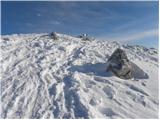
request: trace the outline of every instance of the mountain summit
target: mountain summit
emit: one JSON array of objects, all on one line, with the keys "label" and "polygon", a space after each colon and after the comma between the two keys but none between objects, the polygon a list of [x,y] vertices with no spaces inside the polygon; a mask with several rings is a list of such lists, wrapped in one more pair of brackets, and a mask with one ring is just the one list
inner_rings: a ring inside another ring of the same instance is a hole
[{"label": "mountain summit", "polygon": [[[144,118],[158,118],[159,99],[158,96],[158,54],[156,49],[149,49],[139,46],[120,45],[116,42],[101,41],[95,40],[83,40],[79,37],[75,37],[56,33],[56,40],[48,34],[19,34],[2,36],[0,45],[1,49],[1,107],[1,117],[4,118]],[[112,53],[118,48],[122,47],[126,53],[128,58],[134,65],[141,69],[134,74],[134,79],[123,79],[116,76],[110,72],[106,72],[107,62]],[[148,77],[141,77],[141,70],[146,73]]]}]

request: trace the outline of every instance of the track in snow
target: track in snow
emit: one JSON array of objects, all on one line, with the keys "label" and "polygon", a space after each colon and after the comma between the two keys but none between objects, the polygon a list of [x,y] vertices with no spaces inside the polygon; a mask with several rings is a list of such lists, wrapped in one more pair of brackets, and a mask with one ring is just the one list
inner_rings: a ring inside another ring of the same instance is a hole
[{"label": "track in snow", "polygon": [[[149,75],[148,79],[135,78],[137,80],[125,80],[117,78],[110,73],[106,73],[105,70],[106,61],[113,51],[121,45],[114,42],[92,41],[85,41],[69,36],[60,34],[59,40],[53,41],[48,35],[34,34],[24,35],[3,36],[1,42],[1,52],[2,56],[1,61],[2,66],[1,83],[2,117],[3,118],[158,118],[158,63],[158,55],[146,53],[142,48],[136,47],[135,48],[129,47],[124,47],[128,54],[130,60],[142,68]],[[137,51],[139,55],[137,57]]]}]

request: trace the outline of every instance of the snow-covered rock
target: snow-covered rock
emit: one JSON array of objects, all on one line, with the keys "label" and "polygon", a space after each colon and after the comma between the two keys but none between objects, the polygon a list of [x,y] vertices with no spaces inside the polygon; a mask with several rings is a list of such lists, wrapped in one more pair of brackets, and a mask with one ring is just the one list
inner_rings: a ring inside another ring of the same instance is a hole
[{"label": "snow-covered rock", "polygon": [[56,32],[52,32],[50,35],[53,40],[58,40],[58,34]]},{"label": "snow-covered rock", "polygon": [[125,79],[129,79],[133,78],[132,72],[132,68],[131,63],[128,59],[126,54],[125,51],[119,48],[117,48],[110,57],[107,62],[107,69],[105,70],[110,71],[120,78]]},{"label": "snow-covered rock", "polygon": [[129,60],[133,62],[136,66],[143,70],[149,76],[146,78],[142,77],[138,77],[138,72],[134,74],[137,76],[134,80],[127,80],[121,79],[105,71],[108,58],[115,49],[121,47],[117,42],[97,41],[98,40],[90,41],[84,41],[79,38],[76,38],[68,35],[58,34],[58,40],[54,41],[48,34],[44,33],[45,34],[24,34],[6,35],[1,37],[0,46],[0,52],[1,56],[0,60],[1,68],[0,75],[1,73],[1,117],[4,118],[145,118],[158,118],[158,108],[159,104],[158,91],[159,91],[158,84],[158,55],[155,49],[144,49],[144,47],[138,46],[130,46],[126,45],[122,46],[126,52]]}]

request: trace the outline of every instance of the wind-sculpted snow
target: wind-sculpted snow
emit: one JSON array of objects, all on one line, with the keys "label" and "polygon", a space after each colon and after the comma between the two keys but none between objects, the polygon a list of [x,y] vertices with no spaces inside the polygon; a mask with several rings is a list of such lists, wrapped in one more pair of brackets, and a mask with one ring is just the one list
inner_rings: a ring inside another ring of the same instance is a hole
[{"label": "wind-sculpted snow", "polygon": [[[136,46],[126,46],[128,45],[120,46],[117,42],[97,41],[96,40],[90,41],[86,41],[66,35],[58,34],[59,38],[58,40],[53,40],[46,34],[23,34],[19,35],[2,36],[0,43],[1,51],[1,56],[0,60],[1,66],[1,118],[158,118],[158,108],[159,104],[158,95],[158,55],[156,49],[145,49],[144,47]],[[126,52],[129,59],[135,66],[135,79],[129,80],[124,80],[117,77],[106,71],[106,63],[109,57],[117,47],[122,47]],[[141,75],[145,73],[145,76]]]}]

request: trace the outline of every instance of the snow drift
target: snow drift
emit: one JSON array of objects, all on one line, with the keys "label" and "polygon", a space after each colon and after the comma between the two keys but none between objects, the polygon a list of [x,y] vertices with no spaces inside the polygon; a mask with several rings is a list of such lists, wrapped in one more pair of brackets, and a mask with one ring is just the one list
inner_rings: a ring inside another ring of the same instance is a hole
[{"label": "snow drift", "polygon": [[[1,117],[4,118],[158,118],[158,109],[159,105],[158,94],[158,54],[156,49],[149,49],[139,46],[131,46],[125,45],[121,46],[126,51],[128,57],[131,62],[136,65],[135,69],[139,69],[135,75],[135,79],[126,80],[118,78],[110,73],[105,71],[106,69],[106,64],[109,57],[115,49],[120,47],[120,45],[116,42],[98,41],[99,40],[85,41],[78,38],[62,34],[58,34],[59,38],[58,40],[53,40],[46,34],[20,34],[18,35],[2,36],[0,43],[1,51],[1,56],[0,60],[1,66]],[[140,77],[143,70],[147,75],[147,77]]]}]

